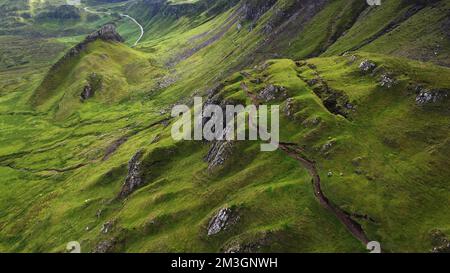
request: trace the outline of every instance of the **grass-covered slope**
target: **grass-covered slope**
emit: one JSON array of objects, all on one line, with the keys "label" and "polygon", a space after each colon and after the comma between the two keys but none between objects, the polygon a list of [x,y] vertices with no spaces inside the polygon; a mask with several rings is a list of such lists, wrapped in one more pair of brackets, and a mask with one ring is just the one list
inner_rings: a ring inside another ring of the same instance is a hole
[{"label": "grass-covered slope", "polygon": [[31,103],[43,110],[55,109],[57,116],[66,117],[74,112],[83,102],[80,96],[84,87],[88,84],[95,85],[89,82],[93,76],[99,79],[97,85],[91,87],[98,89],[94,100],[110,104],[120,102],[121,99],[142,93],[160,75],[162,70],[152,65],[152,58],[148,55],[131,49],[123,44],[113,43],[107,43],[98,41],[90,44],[79,54],[62,62],[56,69],[49,71],[49,76],[46,77],[33,95]]},{"label": "grass-covered slope", "polygon": [[[96,40],[70,58],[59,59],[84,38],[76,33],[63,35],[53,18],[18,27],[16,35],[0,36],[1,49],[9,58],[0,61],[0,125],[0,252],[64,252],[68,241],[80,241],[83,252],[217,252],[230,251],[255,252],[365,252],[366,248],[348,230],[336,214],[320,205],[314,191],[310,170],[283,149],[270,153],[260,152],[260,142],[236,142],[224,145],[223,164],[213,165],[210,160],[211,143],[172,140],[170,110],[175,103],[191,103],[194,95],[202,95],[220,103],[249,104],[259,100],[263,103],[281,105],[281,141],[296,148],[299,156],[314,162],[324,193],[336,207],[361,227],[368,239],[381,242],[384,252],[429,252],[450,237],[448,166],[450,120],[449,95],[448,40],[444,19],[449,7],[447,1],[432,1],[424,6],[416,1],[383,1],[382,7],[370,8],[362,1],[211,1],[173,1],[165,4],[146,1],[95,1],[95,8],[127,13],[135,17],[145,28],[144,38],[134,49],[127,46],[138,34],[135,27],[112,16],[100,15],[91,22],[82,10],[78,26],[85,26],[84,32],[109,21],[115,21],[121,34],[128,38],[126,43]],[[229,208],[231,221],[225,230],[208,235],[211,219],[224,208]],[[20,34],[29,30],[51,30],[51,37],[32,37],[35,44],[26,43],[32,38]],[[358,66],[367,59],[377,67],[365,73]],[[96,90],[88,99],[80,98],[87,85]],[[130,192],[126,186],[129,180],[140,182]],[[274,92],[275,98],[265,102],[263,93]]]}]

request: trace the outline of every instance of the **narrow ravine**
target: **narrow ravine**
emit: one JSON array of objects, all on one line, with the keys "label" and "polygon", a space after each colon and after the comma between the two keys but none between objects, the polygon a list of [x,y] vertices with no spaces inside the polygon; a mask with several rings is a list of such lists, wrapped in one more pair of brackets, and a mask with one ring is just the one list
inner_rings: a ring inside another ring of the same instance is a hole
[{"label": "narrow ravine", "polygon": [[286,153],[289,157],[296,159],[303,167],[307,169],[309,173],[312,178],[312,182],[314,190],[314,194],[319,201],[322,206],[334,214],[338,219],[347,229],[352,235],[366,246],[370,242],[360,224],[355,221],[346,213],[328,199],[322,190],[321,179],[314,162],[310,160],[305,156],[303,151],[296,144],[286,143],[280,143],[280,149]]},{"label": "narrow ravine", "polygon": [[[120,16],[124,18],[126,18],[130,20],[138,26],[140,30],[140,34],[138,38],[133,45],[133,47],[137,45],[141,40],[145,33],[144,30],[143,26],[134,18],[129,15],[125,14],[119,13]],[[110,12],[105,12],[92,10],[88,7],[84,7],[84,10],[89,13],[96,14],[102,14],[111,16],[113,14]]]},{"label": "narrow ravine", "polygon": [[[311,177],[315,196],[318,200],[322,207],[333,213],[336,217],[346,228],[353,236],[366,246],[370,241],[361,226],[346,213],[327,198],[322,189],[321,180],[320,176],[316,167],[315,162],[307,158],[303,150],[297,144],[291,143],[280,143],[279,148],[290,157],[298,161],[300,165],[307,169]],[[247,96],[251,99],[252,103],[258,107],[260,103],[255,95],[250,92],[246,84],[242,82],[241,86]]]}]

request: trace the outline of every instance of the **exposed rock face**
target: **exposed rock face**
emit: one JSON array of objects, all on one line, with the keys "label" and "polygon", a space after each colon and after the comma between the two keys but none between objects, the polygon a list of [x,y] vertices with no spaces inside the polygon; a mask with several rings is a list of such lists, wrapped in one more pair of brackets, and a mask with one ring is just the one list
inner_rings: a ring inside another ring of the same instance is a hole
[{"label": "exposed rock face", "polygon": [[108,239],[110,240],[106,240],[99,243],[92,252],[95,253],[106,253],[111,252],[114,248],[116,244],[116,240],[114,239]]},{"label": "exposed rock face", "polygon": [[391,75],[387,74],[383,74],[381,77],[380,81],[379,83],[381,87],[391,88],[392,87],[395,85],[396,81]]},{"label": "exposed rock face", "polygon": [[144,182],[142,176],[141,161],[140,161],[143,154],[143,153],[142,149],[135,154],[129,162],[128,165],[128,175],[125,182],[122,187],[121,191],[118,197],[120,198],[124,198],[128,196],[134,191],[141,186]]},{"label": "exposed rock face", "polygon": [[[356,55],[352,55],[347,59],[349,60],[347,64],[350,65],[351,65],[357,61],[358,57]],[[345,56],[344,54],[343,56]]]},{"label": "exposed rock face", "polygon": [[208,94],[207,99],[205,103],[205,107],[206,106],[210,104],[221,104],[222,102],[218,95],[219,93],[225,86],[223,83],[219,83],[219,84],[208,90],[207,93]]},{"label": "exposed rock face", "polygon": [[237,222],[239,218],[239,217],[236,212],[229,208],[223,208],[210,220],[208,228],[208,236],[216,235],[217,234],[226,229]]},{"label": "exposed rock face", "polygon": [[262,248],[269,245],[271,240],[270,239],[270,233],[265,233],[261,235],[261,237],[255,240],[247,242],[238,241],[232,242],[228,244],[222,249],[224,253],[256,253],[261,252]]},{"label": "exposed rock face", "polygon": [[167,75],[162,78],[156,83],[156,87],[158,90],[167,88],[168,87],[172,85],[178,81],[176,80],[178,80],[176,76],[168,75]]},{"label": "exposed rock face", "polygon": [[275,0],[259,0],[255,1],[245,1],[242,7],[242,13],[245,19],[248,20],[252,20],[256,21],[258,19],[267,11],[278,1]]},{"label": "exposed rock face", "polygon": [[441,102],[447,99],[448,98],[449,90],[441,89],[429,90],[431,89],[424,88],[420,86],[417,86],[415,90],[417,94],[416,99],[416,103],[419,105],[423,105],[437,103]]},{"label": "exposed rock face", "polygon": [[370,61],[366,59],[362,61],[359,67],[362,72],[365,73],[369,73],[373,71],[376,67],[376,64],[371,61]]},{"label": "exposed rock face", "polygon": [[84,101],[92,97],[93,97],[94,93],[93,89],[90,84],[87,84],[83,89],[83,90],[80,96],[82,101]]},{"label": "exposed rock face", "polygon": [[88,75],[87,79],[87,83],[83,89],[83,91],[80,96],[82,101],[84,101],[94,96],[96,92],[102,89],[103,81],[103,77],[97,73],[93,72]]},{"label": "exposed rock face", "polygon": [[324,106],[332,113],[337,115],[341,115],[345,117],[348,117],[350,110],[354,109],[354,106],[349,102],[349,98],[344,92],[330,88],[325,81],[321,80],[318,85],[313,88],[314,93],[320,97],[322,101]]},{"label": "exposed rock face", "polygon": [[313,117],[309,118],[303,121],[302,124],[304,127],[309,128],[314,127],[320,124],[322,120],[320,117]]},{"label": "exposed rock face", "polygon": [[286,90],[285,88],[281,86],[277,86],[272,84],[270,84],[260,91],[258,95],[258,99],[263,100],[261,101],[268,102],[274,100],[280,97],[286,97]]},{"label": "exposed rock face", "polygon": [[110,41],[123,43],[125,41],[116,30],[116,28],[114,24],[106,24],[97,31],[91,34],[86,37],[85,42],[90,42],[99,39],[106,41]]},{"label": "exposed rock face", "polygon": [[338,142],[334,139],[332,140],[331,140],[326,143],[322,146],[321,151],[323,153],[325,153],[329,152],[336,144]]},{"label": "exposed rock face", "polygon": [[241,253],[257,253],[261,247],[262,246],[257,243],[252,243],[248,244],[236,244],[228,247],[224,252],[228,254]]},{"label": "exposed rock face", "polygon": [[232,153],[233,144],[229,141],[214,141],[211,145],[210,149],[208,153],[205,157],[204,160],[209,163],[208,170],[212,170],[217,167],[224,164],[225,162],[229,157]]},{"label": "exposed rock face", "polygon": [[104,223],[101,229],[101,233],[106,234],[111,231],[114,225],[114,221],[109,221],[105,223]]},{"label": "exposed rock face", "polygon": [[[224,164],[229,157],[231,156],[233,148],[233,142],[225,140],[228,133],[226,123],[226,118],[225,114],[223,122],[224,126],[223,131],[223,141],[215,140],[210,143],[210,148],[203,160],[209,163],[208,170],[212,170],[219,166]],[[219,93],[225,85],[219,84],[213,88],[208,91],[208,96],[204,106],[205,107],[212,104],[219,105],[225,112],[225,108],[228,103],[220,97]],[[205,118],[201,121],[204,126],[209,119]]]},{"label": "exposed rock face", "polygon": [[96,31],[87,36],[84,41],[80,43],[71,49],[62,59],[65,59],[74,56],[78,55],[79,53],[85,49],[88,44],[95,41],[99,39],[104,41],[113,42],[119,42],[121,43],[125,41],[116,30],[116,28],[114,24],[106,24]]},{"label": "exposed rock face", "polygon": [[312,87],[313,86],[319,83],[320,79],[314,78],[315,79],[311,79],[307,81],[308,86]]},{"label": "exposed rock face", "polygon": [[450,242],[447,242],[447,243],[441,246],[433,248],[432,252],[435,253],[450,253]]},{"label": "exposed rock face", "polygon": [[286,100],[286,104],[284,108],[284,112],[286,116],[291,117],[293,117],[294,114],[296,109],[294,99],[292,98],[290,98]]},{"label": "exposed rock face", "polygon": [[[345,117],[349,116],[350,112],[355,110],[356,106],[350,103],[349,97],[342,91],[333,89],[328,85],[327,81],[322,78],[317,70],[317,67],[313,64],[306,63],[306,64],[310,69],[314,70],[315,77],[311,79],[303,78],[301,79],[307,84],[311,87],[316,95],[322,100],[323,104],[328,111],[332,113],[337,115],[341,115]],[[299,63],[298,65],[304,66],[305,64]]]},{"label": "exposed rock face", "polygon": [[440,230],[433,230],[430,235],[433,247],[431,251],[433,253],[450,253],[450,242],[445,234]]}]

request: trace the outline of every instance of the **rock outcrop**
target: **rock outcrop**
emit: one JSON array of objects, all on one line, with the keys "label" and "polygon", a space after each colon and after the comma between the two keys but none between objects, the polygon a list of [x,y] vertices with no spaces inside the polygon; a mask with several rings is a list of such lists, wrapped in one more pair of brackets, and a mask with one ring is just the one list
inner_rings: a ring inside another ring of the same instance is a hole
[{"label": "rock outcrop", "polygon": [[381,87],[391,88],[392,87],[395,85],[396,81],[390,74],[383,74],[380,79],[380,81],[379,83]]},{"label": "rock outcrop", "polygon": [[242,6],[242,14],[245,20],[251,20],[256,21],[278,1],[274,0],[257,0],[249,1],[244,1],[244,2]]},{"label": "rock outcrop", "polygon": [[310,69],[314,71],[315,77],[311,79],[303,77],[300,77],[314,92],[322,101],[324,106],[331,113],[337,115],[341,115],[344,117],[348,117],[351,112],[355,110],[356,106],[351,103],[349,97],[345,92],[331,88],[328,84],[326,80],[322,78],[317,70],[317,67],[313,64],[308,64],[298,63],[297,66],[302,66],[307,65]]},{"label": "rock outcrop", "polygon": [[417,86],[415,89],[416,94],[416,98],[415,100],[418,105],[422,105],[439,103],[444,101],[444,100],[448,99],[449,95],[449,90],[443,89],[433,89],[433,90],[425,88],[421,86]]},{"label": "rock outcrop", "polygon": [[123,185],[118,197],[121,198],[125,198],[128,196],[143,184],[144,182],[142,175],[141,162],[141,158],[143,154],[143,153],[142,149],[135,154],[129,162],[128,165],[128,175]]},{"label": "rock outcrop", "polygon": [[116,28],[114,24],[107,24],[103,26],[98,30],[88,35],[84,41],[84,43],[88,43],[94,41],[98,39],[106,41],[123,43],[125,41],[116,30]]},{"label": "rock outcrop", "polygon": [[[209,163],[208,168],[209,172],[213,170],[217,167],[223,165],[230,156],[231,156],[233,148],[233,142],[225,140],[227,132],[226,119],[224,115],[223,125],[224,123],[223,134],[223,140],[215,140],[210,142],[210,148],[207,154],[204,158],[205,162]],[[208,96],[204,106],[205,107],[212,104],[218,105],[225,111],[226,105],[231,103],[224,101],[221,97],[219,93],[223,89],[224,85],[220,84],[213,88],[208,91]],[[203,127],[209,119],[205,118],[202,121]]]},{"label": "rock outcrop", "polygon": [[441,246],[433,248],[432,253],[450,253],[450,242],[447,242],[447,243]]},{"label": "rock outcrop", "polygon": [[284,114],[289,117],[293,117],[294,114],[296,110],[295,108],[296,108],[295,102],[294,98],[290,98],[286,100],[286,104],[284,108]]},{"label": "rock outcrop", "polygon": [[83,41],[72,48],[69,51],[63,58],[54,65],[54,67],[57,66],[62,61],[71,57],[76,56],[84,50],[88,44],[97,40],[102,40],[108,42],[117,42],[121,43],[125,41],[116,30],[115,24],[106,24],[96,31],[88,35]]},{"label": "rock outcrop", "polygon": [[269,84],[260,91],[257,98],[265,102],[273,101],[274,100],[281,97],[284,98],[287,96],[285,87]]},{"label": "rock outcrop", "polygon": [[431,244],[432,242],[433,247],[431,251],[433,253],[450,253],[450,242],[445,234],[440,230],[433,230],[430,235],[431,239]]},{"label": "rock outcrop", "polygon": [[224,251],[224,253],[230,254],[247,253],[257,253],[261,251],[261,248],[264,246],[259,242],[252,242],[254,243],[240,244],[236,243],[236,244],[228,246]]},{"label": "rock outcrop", "polygon": [[115,223],[115,221],[109,221],[103,224],[101,229],[101,233],[106,234],[110,232],[113,228]]},{"label": "rock outcrop", "polygon": [[[323,104],[328,111],[336,115],[341,115],[347,118],[351,110],[354,110],[355,107],[350,103],[349,98],[343,91],[333,89],[333,88],[329,87],[327,82],[321,78],[317,78],[317,83],[313,86],[311,86],[315,94],[322,100]],[[310,84],[310,82],[307,83]]]},{"label": "rock outcrop", "polygon": [[101,90],[102,89],[103,81],[103,77],[97,73],[93,72],[87,77],[87,83],[84,87],[82,92],[80,95],[82,101],[84,101],[94,96],[96,92]]},{"label": "rock outcrop", "polygon": [[92,252],[93,253],[107,253],[112,252],[116,244],[117,243],[115,239],[109,239],[107,240],[101,241],[98,245],[97,244]]},{"label": "rock outcrop", "polygon": [[261,252],[263,248],[269,245],[270,245],[271,240],[271,236],[272,236],[270,232],[262,232],[264,233],[260,234],[259,238],[254,238],[250,240],[246,240],[244,241],[240,240],[232,241],[231,242],[226,244],[221,250],[225,253],[233,254],[231,253],[256,253]]},{"label": "rock outcrop", "polygon": [[91,84],[87,84],[83,89],[83,90],[80,96],[82,101],[84,101],[92,97],[93,97],[94,93],[92,86],[89,85]]},{"label": "rock outcrop", "polygon": [[228,228],[239,220],[239,217],[236,211],[232,209],[228,208],[223,208],[219,210],[219,211],[209,222],[207,234],[210,236],[215,235]]},{"label": "rock outcrop", "polygon": [[376,64],[371,61],[366,59],[361,62],[359,67],[362,72],[365,73],[370,73],[376,68]]},{"label": "rock outcrop", "polygon": [[221,165],[223,165],[232,153],[232,151],[233,145],[231,141],[214,141],[211,145],[207,155],[205,156],[204,160],[209,163],[208,168],[208,170],[212,170]]}]

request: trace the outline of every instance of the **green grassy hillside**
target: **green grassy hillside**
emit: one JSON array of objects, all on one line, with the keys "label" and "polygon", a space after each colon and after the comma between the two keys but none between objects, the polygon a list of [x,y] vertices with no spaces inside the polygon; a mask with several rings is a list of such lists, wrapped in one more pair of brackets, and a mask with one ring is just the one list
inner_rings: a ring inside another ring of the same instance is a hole
[{"label": "green grassy hillside", "polygon": [[[22,18],[23,24],[0,27],[0,125],[0,252],[65,252],[68,241],[79,241],[84,252],[367,252],[365,245],[352,235],[336,214],[320,205],[311,181],[311,171],[283,148],[295,146],[295,153],[313,163],[321,182],[323,192],[337,208],[360,227],[369,240],[379,241],[386,252],[429,252],[444,245],[450,237],[450,198],[448,158],[450,151],[450,85],[448,15],[450,8],[448,1],[414,1],[386,0],[381,7],[367,7],[363,1],[293,1],[233,1],[211,0],[161,2],[142,0],[138,1],[90,1],[90,9],[112,13],[94,15],[80,7],[78,19],[38,18],[36,14],[52,11],[59,3],[35,7],[29,18],[18,16],[32,7],[11,1],[0,1],[0,11]],[[260,142],[249,141],[218,143],[172,140],[170,110],[174,104],[191,104],[194,96],[202,96],[216,102],[247,105],[256,102],[280,105],[280,137],[285,146],[274,152],[260,152]],[[89,42],[74,54],[69,53],[87,34],[111,21],[125,39],[124,43],[99,38]],[[211,235],[210,223],[220,210],[231,212],[225,229]],[[118,13],[132,15],[144,28],[145,34],[136,47],[130,47],[139,35],[136,24]],[[215,144],[223,148],[218,165],[210,158]],[[130,179],[140,183],[136,188],[126,188]],[[264,102],[264,92],[274,92],[272,98]],[[361,64],[374,64],[366,72],[361,69]],[[91,94],[84,99],[87,86]]]}]

